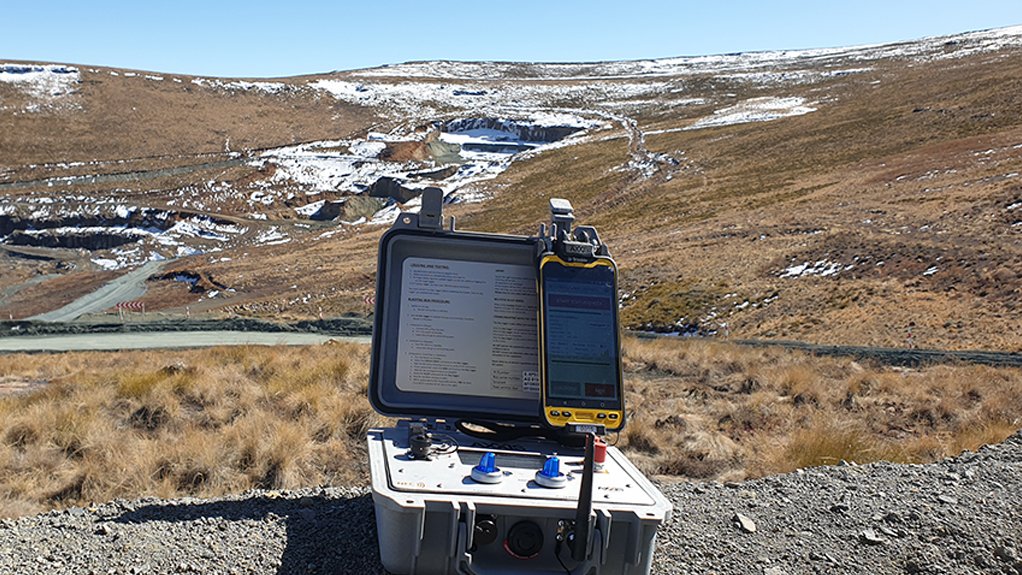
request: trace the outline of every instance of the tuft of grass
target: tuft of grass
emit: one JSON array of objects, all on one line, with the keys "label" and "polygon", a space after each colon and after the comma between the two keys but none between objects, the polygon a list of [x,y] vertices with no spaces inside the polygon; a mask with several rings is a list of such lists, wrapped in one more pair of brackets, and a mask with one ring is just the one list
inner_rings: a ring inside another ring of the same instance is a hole
[{"label": "tuft of grass", "polygon": [[909,460],[903,447],[869,433],[863,424],[853,421],[836,421],[828,419],[815,422],[808,427],[796,431],[788,438],[774,463],[774,468],[780,471],[789,471],[800,468],[824,465],[835,465],[842,461],[853,462],[862,464],[878,461],[904,462]]}]

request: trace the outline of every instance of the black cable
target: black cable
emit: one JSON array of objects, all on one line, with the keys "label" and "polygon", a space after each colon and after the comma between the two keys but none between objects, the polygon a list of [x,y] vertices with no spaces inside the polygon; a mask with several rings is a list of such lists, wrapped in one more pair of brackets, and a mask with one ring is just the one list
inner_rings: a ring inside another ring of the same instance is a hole
[{"label": "black cable", "polygon": [[[506,442],[525,438],[548,439],[556,442],[565,447],[584,447],[585,436],[568,432],[564,429],[552,429],[535,426],[519,426],[504,424],[488,421],[466,419],[457,421],[455,425],[458,430],[466,435],[478,439],[495,442]],[[486,431],[479,431],[466,427],[469,425],[481,428]]]},{"label": "black cable", "polygon": [[[543,438],[548,436],[549,432],[538,427],[509,425],[486,421],[472,420],[457,420],[456,427],[459,431],[473,438],[482,439],[498,442],[502,442],[529,437]],[[469,425],[481,428],[486,431],[478,431],[467,426]]]},{"label": "black cable", "polygon": [[438,455],[443,455],[453,453],[458,450],[459,446],[455,438],[445,434],[437,434],[435,433],[430,435],[432,439],[440,443],[440,444],[431,448],[431,454]]},{"label": "black cable", "polygon": [[616,431],[615,433],[614,431],[614,437],[612,442],[608,442],[610,446],[616,446],[616,445],[620,438],[620,431]]},{"label": "black cable", "polygon": [[571,575],[571,573],[560,556],[560,552],[563,546],[561,541],[558,541],[555,547],[554,553],[556,558],[561,566],[564,570],[567,575]]}]

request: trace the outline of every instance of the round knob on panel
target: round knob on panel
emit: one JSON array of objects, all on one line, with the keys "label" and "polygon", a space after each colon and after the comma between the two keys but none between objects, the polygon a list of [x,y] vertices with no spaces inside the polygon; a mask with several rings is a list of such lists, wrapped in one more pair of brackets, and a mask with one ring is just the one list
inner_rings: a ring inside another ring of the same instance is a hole
[{"label": "round knob on panel", "polygon": [[481,458],[479,463],[471,469],[471,478],[475,481],[482,483],[492,484],[501,482],[503,478],[503,473],[496,465],[494,452],[487,452]]},{"label": "round knob on panel", "polygon": [[565,474],[560,471],[560,459],[556,456],[551,456],[546,460],[542,469],[536,472],[535,480],[539,485],[549,488],[563,488],[566,484],[567,479]]}]

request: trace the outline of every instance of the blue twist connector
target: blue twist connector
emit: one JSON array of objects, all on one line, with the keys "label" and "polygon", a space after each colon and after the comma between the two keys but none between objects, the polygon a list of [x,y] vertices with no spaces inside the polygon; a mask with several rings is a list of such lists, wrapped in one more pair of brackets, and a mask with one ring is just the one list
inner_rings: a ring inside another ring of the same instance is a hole
[{"label": "blue twist connector", "polygon": [[537,471],[535,477],[536,483],[545,488],[557,489],[562,488],[566,485],[566,475],[560,471],[560,461],[558,456],[554,455],[546,459],[541,470]]},{"label": "blue twist connector", "polygon": [[470,477],[475,481],[479,483],[490,484],[500,483],[503,478],[503,474],[497,466],[494,452],[487,452],[481,458],[478,464],[471,469]]},{"label": "blue twist connector", "polygon": [[542,476],[549,478],[554,478],[560,476],[560,462],[558,456],[551,456],[544,463],[542,471],[540,472]]},{"label": "blue twist connector", "polygon": [[477,470],[484,473],[492,473],[497,471],[495,460],[495,454],[492,452],[486,452],[481,458],[479,463],[476,467]]}]

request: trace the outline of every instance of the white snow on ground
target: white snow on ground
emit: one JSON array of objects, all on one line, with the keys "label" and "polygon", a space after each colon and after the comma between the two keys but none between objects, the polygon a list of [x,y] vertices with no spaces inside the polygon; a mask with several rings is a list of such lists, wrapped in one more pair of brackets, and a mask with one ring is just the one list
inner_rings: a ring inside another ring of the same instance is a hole
[{"label": "white snow on ground", "polygon": [[[391,134],[372,133],[363,140],[312,143],[265,151],[253,165],[275,164],[274,181],[257,182],[252,188],[234,189],[229,183],[213,182],[186,188],[169,203],[209,211],[225,201],[247,200],[252,206],[307,203],[295,212],[305,216],[324,204],[314,196],[326,190],[362,193],[381,176],[391,176],[410,189],[434,184],[444,190],[447,202],[482,201],[487,196],[472,184],[498,176],[514,160],[579,141],[581,134],[553,143],[525,142],[510,132],[469,130],[440,134],[440,141],[473,149],[462,149],[456,173],[440,181],[416,179],[413,173],[443,167],[431,162],[394,163],[378,160],[388,141],[420,140],[427,134],[410,128],[460,114],[467,118],[510,118],[537,126],[632,126],[628,137],[641,143],[643,135],[634,120],[624,115],[633,107],[671,107],[709,104],[703,100],[684,98],[691,76],[712,76],[731,83],[798,86],[825,78],[868,72],[876,59],[896,58],[920,61],[952,58],[1022,44],[1022,26],[880,46],[771,52],[585,64],[512,64],[437,62],[415,63],[347,73],[302,85],[196,78],[192,83],[212,89],[273,94],[308,88],[354,104],[379,106],[399,122]],[[187,220],[164,232],[149,230],[153,237],[98,259],[119,262],[162,256],[142,246],[155,243],[183,254],[214,250],[248,231],[244,228]],[[827,95],[815,95],[811,103],[801,97],[751,99],[720,109],[686,127],[649,131],[645,135],[766,120],[810,113]],[[62,101],[75,91],[80,75],[76,68],[38,64],[0,64],[0,80],[44,103]],[[782,272],[782,277],[827,276],[852,267],[822,260],[793,265]],[[32,217],[46,219],[66,212],[68,207],[41,198],[31,203]],[[418,199],[401,205],[391,202],[369,220],[373,223],[390,223],[401,210],[416,211]],[[279,229],[261,234],[257,241],[270,243],[290,241]],[[564,109],[565,101],[581,102],[585,110]],[[408,81],[414,78],[441,78],[441,82]],[[522,83],[520,79],[550,79],[542,83]],[[506,150],[486,144],[509,143]],[[153,82],[163,77],[144,75]],[[112,203],[99,197],[95,203]],[[143,76],[129,71],[124,76]]]},{"label": "white snow on ground", "polygon": [[36,100],[26,106],[25,110],[31,112],[58,107],[61,100],[74,93],[80,79],[80,74],[77,68],[59,65],[41,65],[0,63],[0,82],[9,84]]},{"label": "white snow on ground", "polygon": [[[218,245],[225,245],[244,235],[249,229],[234,224],[217,222],[202,216],[194,216],[176,221],[172,226],[166,229],[125,225],[93,226],[72,226],[22,230],[22,234],[32,237],[104,234],[135,238],[140,240],[105,251],[106,257],[92,258],[93,263],[104,269],[120,269],[155,259],[163,259],[167,257],[178,257],[219,250]],[[124,206],[119,206],[114,210],[118,216],[124,217]],[[79,211],[77,215],[83,215],[86,211]],[[94,209],[90,213],[100,213]]]},{"label": "white snow on ground", "polygon": [[408,212],[417,213],[421,207],[421,198],[415,198],[402,205],[393,203],[376,213],[367,223],[371,225],[389,225],[393,223],[402,212]]},{"label": "white snow on ground", "polygon": [[386,147],[386,143],[383,141],[358,141],[349,145],[349,151],[354,155],[360,157],[373,159],[378,157],[383,152]]},{"label": "white snow on ground", "polygon": [[276,226],[273,226],[268,229],[260,232],[255,239],[255,243],[258,245],[278,245],[290,242],[291,240],[287,235],[279,230]]},{"label": "white snow on ground", "polygon": [[802,115],[815,111],[816,109],[806,105],[806,99],[799,97],[778,98],[774,97],[751,98],[738,104],[715,111],[712,116],[703,118],[688,126],[686,130],[725,126],[753,122],[768,121],[786,117]]},{"label": "white snow on ground", "polygon": [[[294,182],[308,189],[306,193],[319,193],[325,191],[338,191],[361,192],[382,176],[399,177],[417,169],[417,165],[408,163],[386,162],[358,155],[352,155],[337,151],[336,147],[343,147],[347,143],[337,142],[315,142],[311,143],[269,150],[263,153],[257,163],[270,161],[278,166],[272,180],[278,183]],[[274,198],[263,194],[262,203],[271,204]]]},{"label": "white snow on ground", "polygon": [[835,275],[841,271],[845,271],[853,268],[854,264],[845,265],[827,260],[819,260],[812,263],[808,262],[804,262],[800,264],[795,264],[783,270],[778,276],[782,278],[795,278],[811,276],[818,276],[825,277]]},{"label": "white snow on ground", "polygon": [[226,81],[217,79],[195,78],[191,83],[201,86],[210,88],[237,91],[252,91],[273,94],[289,90],[288,84],[277,82],[271,82],[259,81],[255,82],[243,81]]},{"label": "white snow on ground", "polygon": [[[480,202],[487,197],[479,192],[464,189],[469,185],[496,177],[506,169],[514,159],[571,142],[573,135],[559,142],[547,143],[526,141],[514,132],[489,128],[470,128],[439,133],[439,141],[458,146],[460,163],[453,174],[441,180],[417,180],[412,176],[417,172],[443,167],[431,162],[394,162],[377,159],[388,142],[421,140],[425,135],[417,132],[406,135],[370,133],[367,140],[314,142],[264,151],[252,165],[259,166],[271,161],[276,167],[272,181],[280,187],[291,183],[301,186],[307,197],[328,191],[363,193],[382,176],[394,178],[407,188],[420,189],[429,186],[441,187],[450,203]],[[565,112],[534,112],[520,114],[516,120],[502,120],[509,130],[520,130],[522,134],[535,127],[567,127],[581,129],[597,126],[602,123]],[[366,223],[391,223],[401,210],[414,210],[414,202],[403,206],[388,205]],[[251,204],[271,205],[282,198],[273,188],[250,192],[248,199]],[[315,213],[324,202],[317,200],[297,209],[298,213],[307,217]]]},{"label": "white snow on ground", "polygon": [[105,258],[94,258],[90,261],[102,269],[107,271],[119,269],[122,267],[120,262],[118,260]]},{"label": "white snow on ground", "polygon": [[129,228],[121,226],[69,226],[65,227],[58,227],[39,229],[33,229],[21,230],[21,234],[32,237],[48,236],[52,235],[63,236],[70,236],[80,234],[86,234],[105,233],[113,235],[154,235],[151,231],[139,228]]},{"label": "white snow on ground", "polygon": [[197,218],[184,219],[177,222],[169,229],[159,234],[160,242],[171,246],[183,237],[187,237],[211,240],[219,242],[227,242],[234,236],[242,235],[248,229],[234,224],[217,223],[207,218],[195,217]]},{"label": "white snow on ground", "polygon": [[516,139],[510,132],[500,130],[484,128],[476,128],[455,133],[444,133],[440,138],[444,141],[461,145],[468,143],[495,143],[512,141]]},{"label": "white snow on ground", "polygon": [[298,214],[304,217],[308,218],[318,212],[326,202],[326,200],[321,200],[319,201],[313,202],[304,206],[298,207],[294,211]]},{"label": "white snow on ground", "polygon": [[665,93],[673,86],[668,82],[654,82],[636,83],[615,81],[568,84],[525,84],[513,82],[502,82],[499,86],[478,84],[474,82],[441,84],[401,81],[393,83],[383,82],[365,82],[332,79],[313,81],[309,86],[329,93],[339,100],[358,105],[391,108],[393,117],[403,117],[411,114],[418,118],[442,116],[440,109],[459,109],[475,115],[500,115],[515,111],[534,111],[538,108],[550,108],[566,100],[601,102],[626,99]]}]

